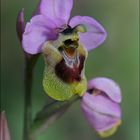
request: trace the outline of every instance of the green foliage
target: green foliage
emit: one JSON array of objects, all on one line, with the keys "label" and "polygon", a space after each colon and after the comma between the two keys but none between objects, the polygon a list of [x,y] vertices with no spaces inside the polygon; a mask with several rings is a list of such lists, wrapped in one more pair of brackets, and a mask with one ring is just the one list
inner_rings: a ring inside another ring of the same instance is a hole
[{"label": "green foliage", "polygon": [[[109,77],[119,83],[122,90],[123,98],[122,102],[122,106],[123,120],[118,132],[110,138],[106,140],[138,140],[139,133],[138,129],[139,119],[139,109],[138,105],[139,97],[138,92],[139,88],[138,79],[138,69],[139,65],[138,54],[139,51],[138,46],[139,37],[138,36],[139,25],[138,20],[138,0],[103,0],[75,0],[75,5],[74,14],[87,15],[91,16],[95,18],[102,23],[106,30],[107,28],[108,36],[107,41],[100,47],[90,53],[86,65],[86,74],[88,78],[99,76],[104,76]],[[20,140],[22,136],[23,118],[23,72],[24,66],[23,55],[19,44],[16,35],[15,25],[17,13],[21,7],[26,7],[25,12],[26,17],[28,20],[38,0],[34,1],[25,1],[13,0],[11,1],[5,0],[2,1],[1,18],[1,62],[2,65],[1,70],[1,110],[5,110],[6,112],[12,138],[12,140]],[[87,124],[82,115],[79,109],[79,103],[75,103],[72,107],[64,116],[45,132],[47,133],[43,135],[38,140],[78,140],[76,139],[85,140],[98,140],[100,139]],[[33,104],[34,114],[43,106],[46,101],[49,102],[48,97],[44,94],[43,96],[42,81],[42,75],[44,67],[44,63],[43,58],[40,58],[37,64],[35,72],[34,84],[33,93]]]}]

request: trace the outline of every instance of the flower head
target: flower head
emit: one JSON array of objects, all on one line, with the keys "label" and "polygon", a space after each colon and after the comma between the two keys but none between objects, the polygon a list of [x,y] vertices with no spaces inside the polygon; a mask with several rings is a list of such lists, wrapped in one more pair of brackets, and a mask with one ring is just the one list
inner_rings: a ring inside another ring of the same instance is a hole
[{"label": "flower head", "polygon": [[86,16],[76,16],[69,20],[71,11],[73,6],[73,0],[40,0],[38,7],[30,21],[26,25],[24,29],[24,19],[23,14],[24,16],[23,9],[19,14],[17,22],[17,27],[18,35],[22,41],[22,46],[25,52],[32,55],[34,54],[43,53],[46,61],[47,67],[44,72],[43,86],[46,93],[51,97],[57,100],[64,100],[68,99],[75,94],[83,95],[87,88],[87,84],[84,72],[84,67],[87,56],[87,50],[90,51],[98,46],[104,41],[106,37],[106,33],[104,29],[97,21],[90,17]]},{"label": "flower head", "polygon": [[85,93],[82,99],[81,103],[81,107],[83,111],[85,116],[89,123],[97,132],[101,137],[107,137],[113,134],[116,130],[119,125],[120,125],[121,121],[121,110],[119,104],[121,101],[121,92],[119,87],[115,82],[110,79],[106,78],[96,78],[94,79],[89,81],[88,84],[88,88],[87,93]]},{"label": "flower head", "polygon": [[68,27],[74,28],[76,26],[81,24],[85,26],[86,30],[86,32],[80,32],[78,33],[79,37],[79,42],[85,46],[87,50],[91,50],[95,48],[99,45],[104,41],[106,37],[106,33],[104,29],[97,21],[90,17],[84,16],[76,16],[69,20],[70,15],[73,5],[73,0],[40,0],[40,2],[35,13],[35,14],[27,24],[26,23],[25,31],[23,34],[22,44],[23,48],[27,53],[32,54],[36,54],[42,52],[42,47],[43,45],[46,41],[55,40],[59,37],[59,33],[63,30],[64,30]]},{"label": "flower head", "polygon": [[75,94],[83,95],[86,90],[87,86],[86,77],[85,79],[84,69],[85,61],[87,57],[87,51],[94,49],[98,46],[104,41],[106,37],[106,33],[104,29],[97,21],[90,17],[86,16],[76,16],[69,20],[71,11],[73,6],[73,0],[40,0],[40,2],[30,21],[25,26],[24,21],[24,14],[23,10],[20,11],[18,16],[17,23],[17,32],[23,48],[26,53],[32,55],[42,53],[44,54],[46,65],[47,63],[47,69],[45,68],[44,74],[43,85],[45,92],[51,97],[57,100],[64,100],[68,99]]}]

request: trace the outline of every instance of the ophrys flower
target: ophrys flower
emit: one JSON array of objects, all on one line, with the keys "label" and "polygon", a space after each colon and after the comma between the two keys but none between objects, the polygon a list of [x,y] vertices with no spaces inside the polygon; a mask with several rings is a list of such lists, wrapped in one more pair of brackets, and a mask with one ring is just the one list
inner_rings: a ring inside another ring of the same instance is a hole
[{"label": "ophrys flower", "polygon": [[25,31],[23,34],[22,45],[26,53],[33,54],[43,53],[45,57],[45,61],[47,65],[44,72],[44,76],[43,85],[46,93],[53,98],[57,100],[65,100],[69,99],[72,95],[76,94],[83,95],[87,88],[87,84],[84,72],[84,67],[87,56],[87,50],[90,51],[98,46],[104,41],[106,37],[106,33],[104,29],[97,21],[90,17],[84,16],[76,16],[69,20],[70,14],[73,4],[73,0],[41,0],[34,15],[28,23],[26,24]]},{"label": "ophrys flower", "polygon": [[90,80],[88,83],[88,89],[86,93],[84,95],[81,101],[81,107],[86,118],[92,128],[94,128],[101,137],[107,137],[111,135],[116,131],[118,127],[121,123],[121,109],[119,104],[121,101],[121,91],[118,85],[112,80],[107,78],[101,77]]}]

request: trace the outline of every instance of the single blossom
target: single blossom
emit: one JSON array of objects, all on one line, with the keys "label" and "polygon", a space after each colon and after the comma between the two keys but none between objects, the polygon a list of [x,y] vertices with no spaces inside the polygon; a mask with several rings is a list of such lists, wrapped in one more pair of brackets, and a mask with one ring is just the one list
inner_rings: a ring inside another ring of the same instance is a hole
[{"label": "single blossom", "polygon": [[40,53],[44,53],[45,62],[47,65],[44,72],[43,86],[46,93],[51,97],[56,100],[64,101],[70,99],[75,93],[81,96],[84,94],[81,101],[81,107],[88,121],[94,129],[98,132],[101,137],[106,137],[114,133],[121,122],[121,110],[119,104],[121,101],[121,92],[119,87],[112,80],[105,78],[96,78],[89,81],[87,86],[87,81],[84,73],[85,63],[87,56],[87,52],[99,46],[105,39],[107,34],[103,27],[94,19],[90,17],[86,16],[76,16],[70,19],[70,15],[73,5],[73,0],[40,0],[40,2],[30,21],[25,25],[24,20],[24,12],[22,9],[19,13],[17,21],[17,32],[23,48],[26,53],[32,55]]},{"label": "single blossom", "polygon": [[[46,65],[44,73],[43,84],[44,89],[47,94],[54,99],[62,101],[70,99],[74,94],[78,94],[80,97],[84,94],[87,88],[87,82],[84,71],[86,58],[87,58],[87,50],[89,51],[95,48],[100,45],[104,41],[106,37],[106,33],[103,27],[94,19],[90,17],[86,16],[76,16],[69,20],[71,11],[73,6],[73,0],[40,0],[38,7],[30,21],[26,24],[24,33],[22,35],[22,45],[25,52],[29,54],[34,54],[43,53],[44,55]],[[23,15],[24,14],[20,14],[19,18],[17,19],[22,19]]]},{"label": "single blossom", "polygon": [[5,112],[4,111],[0,113],[0,140],[10,140],[11,139],[10,136],[9,130],[6,117]]},{"label": "single blossom", "polygon": [[84,95],[81,101],[81,107],[84,114],[91,127],[94,128],[101,137],[107,137],[113,134],[117,129],[117,128],[121,123],[121,111],[119,103],[121,102],[121,92],[119,87],[115,82],[110,79],[106,78],[96,78],[94,79],[89,81],[88,84],[88,89],[86,93]]}]

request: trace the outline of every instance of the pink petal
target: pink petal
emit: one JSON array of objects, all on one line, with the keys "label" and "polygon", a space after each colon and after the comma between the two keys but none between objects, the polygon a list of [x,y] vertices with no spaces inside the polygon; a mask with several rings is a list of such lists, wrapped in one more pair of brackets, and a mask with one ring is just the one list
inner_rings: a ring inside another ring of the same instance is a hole
[{"label": "pink petal", "polygon": [[57,19],[61,19],[63,21],[62,24],[63,26],[63,24],[67,24],[67,23],[69,19],[73,4],[73,0],[40,0],[40,3],[38,7],[38,11],[39,13],[44,15],[49,18],[53,19],[55,23],[56,18]]},{"label": "pink petal", "polygon": [[0,140],[10,140],[10,135],[9,131],[6,117],[5,112],[1,112],[0,117]]},{"label": "pink petal", "polygon": [[104,96],[104,94],[99,94],[95,95],[93,94],[85,93],[82,99],[82,102],[86,103],[84,104],[86,105],[90,108],[96,112],[98,112],[103,114],[107,114],[111,116],[116,116],[114,117],[120,118],[121,116],[120,108],[119,104],[113,101],[109,98],[107,97],[109,96]]},{"label": "pink petal", "polygon": [[86,106],[83,106],[82,109],[87,120],[93,129],[94,129],[98,132],[106,131],[106,130],[110,129],[118,123],[120,122],[120,119],[118,118],[113,117],[108,115],[104,115],[98,112],[91,111],[91,109]]},{"label": "pink petal", "polygon": [[56,39],[57,33],[55,32],[55,28],[57,28],[57,25],[53,23],[53,21],[52,20],[47,18],[42,15],[38,15],[33,17],[32,18],[26,25],[25,30],[24,34],[23,32],[23,37],[22,44],[23,48],[25,51],[26,52],[30,54],[36,54],[41,52],[42,50],[42,46],[45,41],[49,40]]},{"label": "pink petal", "polygon": [[88,89],[94,89],[94,88],[99,90],[103,92],[108,96],[114,101],[118,103],[122,102],[121,101],[121,91],[118,85],[112,80],[107,78],[101,77],[93,79],[88,82]]},{"label": "pink petal", "polygon": [[101,94],[94,95],[87,93],[85,93],[81,101],[81,106],[84,114],[86,118],[90,124],[95,130],[99,132],[104,131],[105,131],[112,128],[113,126],[117,125],[118,121],[119,123],[121,119],[121,110],[119,104],[111,100],[108,97]]},{"label": "pink petal", "polygon": [[80,41],[87,49],[89,51],[97,47],[104,42],[105,38],[106,38],[107,34],[103,27],[94,19],[90,17],[86,16],[77,16],[73,17],[70,21],[70,26],[75,27],[75,26],[80,24],[85,25],[85,26],[87,30],[87,32],[83,33],[79,33],[80,39]]}]

